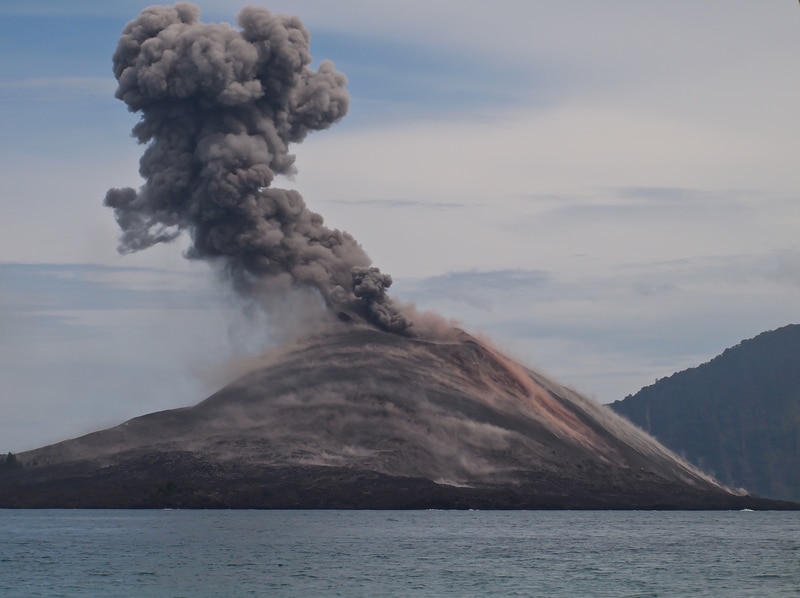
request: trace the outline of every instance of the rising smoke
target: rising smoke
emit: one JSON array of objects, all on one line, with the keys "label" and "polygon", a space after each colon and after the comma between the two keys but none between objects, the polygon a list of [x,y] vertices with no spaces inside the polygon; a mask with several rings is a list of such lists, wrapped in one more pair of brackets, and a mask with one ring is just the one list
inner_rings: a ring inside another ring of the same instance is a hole
[{"label": "rising smoke", "polygon": [[325,227],[321,216],[309,210],[299,192],[270,187],[276,174],[291,175],[297,171],[288,144],[301,142],[309,132],[327,128],[346,114],[349,103],[345,77],[328,60],[321,63],[317,71],[310,69],[309,34],[298,18],[272,14],[266,9],[247,7],[237,15],[239,30],[226,24],[207,24],[199,21],[199,8],[184,2],[171,7],[149,7],[125,27],[113,57],[113,69],[119,85],[115,95],[142,116],[132,133],[146,147],[138,169],[145,182],[139,190],[128,188],[108,190],[104,204],[112,208],[123,232],[118,251],[129,254],[173,239],[187,230],[193,242],[186,256],[221,265],[238,293],[251,297],[289,286],[316,290],[333,313],[356,316],[384,330],[406,334],[412,324],[386,294],[393,279],[371,265],[369,257],[350,234]]}]

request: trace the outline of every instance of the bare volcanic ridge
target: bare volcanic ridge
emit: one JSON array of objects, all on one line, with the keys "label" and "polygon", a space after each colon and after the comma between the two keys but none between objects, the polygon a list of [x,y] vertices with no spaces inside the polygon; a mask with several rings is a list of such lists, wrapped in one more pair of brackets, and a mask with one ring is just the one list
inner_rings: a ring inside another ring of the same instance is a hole
[{"label": "bare volcanic ridge", "polygon": [[106,430],[20,454],[21,467],[0,472],[0,507],[343,508],[791,508],[790,504],[766,501],[730,491],[692,467],[611,411],[523,367],[464,332],[454,331],[449,340],[430,341],[350,324],[336,333],[315,337],[266,358],[255,370],[193,407],[152,413]]}]

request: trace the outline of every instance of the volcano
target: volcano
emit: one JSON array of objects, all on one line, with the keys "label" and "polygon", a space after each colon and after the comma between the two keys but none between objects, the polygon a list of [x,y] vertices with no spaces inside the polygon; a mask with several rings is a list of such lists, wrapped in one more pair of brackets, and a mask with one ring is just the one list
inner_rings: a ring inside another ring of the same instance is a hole
[{"label": "volcano", "polygon": [[514,362],[489,345],[458,329],[434,339],[393,334],[352,322],[264,357],[252,371],[195,406],[147,414],[106,430],[20,454],[17,459],[21,466],[0,471],[0,507],[188,508],[730,508],[788,506],[731,491],[694,468],[610,410]]},{"label": "volcano", "polygon": [[265,357],[251,372],[194,407],[154,413],[96,433],[6,458],[0,470],[0,507],[357,508],[736,508],[772,505],[721,486],[606,409],[520,365],[461,330],[420,334],[421,325],[387,293],[392,283],[349,233],[326,227],[322,216],[310,210],[298,191],[270,186],[278,175],[292,178],[297,170],[290,146],[344,118],[349,106],[346,77],[325,59],[313,70],[309,33],[298,18],[274,14],[263,8],[245,7],[237,17],[237,26],[201,22],[199,7],[183,2],[170,7],[148,7],[124,27],[112,60],[118,86],[115,96],[141,117],[131,134],[146,147],[138,164],[143,186],[108,189],[105,199],[122,231],[118,250],[125,254],[172,241],[186,231],[191,242],[185,257],[210,263],[234,292],[278,321],[286,316],[278,307],[289,289],[315,293],[337,325]]}]

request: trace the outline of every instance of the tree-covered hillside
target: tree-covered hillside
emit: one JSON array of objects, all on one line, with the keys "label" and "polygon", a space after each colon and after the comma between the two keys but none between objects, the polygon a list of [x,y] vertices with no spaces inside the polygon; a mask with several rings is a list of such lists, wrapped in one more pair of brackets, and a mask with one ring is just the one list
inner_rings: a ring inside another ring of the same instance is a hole
[{"label": "tree-covered hillside", "polygon": [[757,336],[725,351],[707,363],[660,380],[621,401],[614,402],[610,407],[656,437],[659,441],[729,486],[742,487],[758,495],[800,501],[800,325],[790,325]]}]

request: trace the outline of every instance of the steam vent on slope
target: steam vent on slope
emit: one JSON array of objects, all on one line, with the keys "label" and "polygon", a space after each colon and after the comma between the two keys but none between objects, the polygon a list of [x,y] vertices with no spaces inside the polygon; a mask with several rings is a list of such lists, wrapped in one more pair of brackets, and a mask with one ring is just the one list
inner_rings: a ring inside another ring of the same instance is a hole
[{"label": "steam vent on slope", "polygon": [[105,199],[122,230],[119,251],[129,254],[187,233],[191,241],[187,258],[207,261],[244,301],[263,309],[272,323],[289,317],[279,309],[294,292],[315,299],[302,319],[320,324],[313,332],[269,355],[247,375],[193,407],[145,415],[109,429],[21,454],[0,470],[0,507],[360,508],[792,508],[729,491],[690,466],[612,412],[514,362],[462,331],[421,319],[387,295],[392,278],[375,267],[352,235],[326,227],[296,191],[272,187],[275,176],[296,171],[289,145],[339,120],[349,109],[345,77],[326,61],[312,71],[308,33],[297,18],[275,15],[264,9],[246,8],[238,15],[238,27],[202,23],[195,6],[183,3],[170,7],[149,7],[125,27],[112,60],[120,98],[140,119],[133,134],[146,148],[139,163],[143,186],[109,190]]}]

